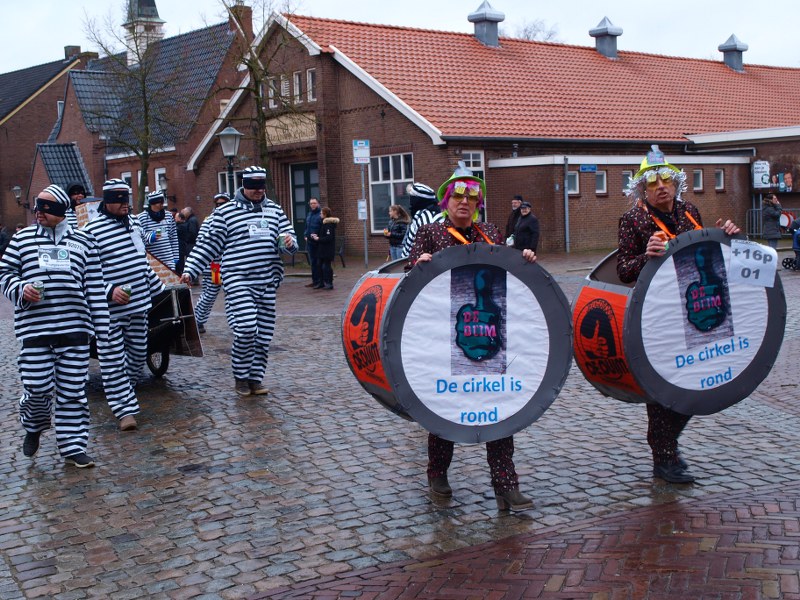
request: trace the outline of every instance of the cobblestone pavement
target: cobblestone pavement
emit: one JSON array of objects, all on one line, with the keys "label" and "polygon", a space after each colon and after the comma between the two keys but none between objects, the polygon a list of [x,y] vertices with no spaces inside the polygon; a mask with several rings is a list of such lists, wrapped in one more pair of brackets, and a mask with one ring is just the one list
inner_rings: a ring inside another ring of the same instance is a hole
[{"label": "cobblestone pavement", "polygon": [[[800,417],[796,369],[800,355],[800,314],[794,301],[800,291],[800,273],[781,273],[790,307],[786,338],[772,374],[752,396],[719,414],[693,419],[682,438],[682,448],[700,479],[694,487],[659,484],[651,479],[643,407],[604,398],[573,368],[559,397],[541,419],[514,437],[522,490],[534,497],[534,510],[506,515],[496,510],[482,447],[458,445],[451,472],[454,499],[444,502],[431,501],[425,489],[426,432],[380,407],[354,380],[341,353],[340,314],[352,286],[365,269],[362,260],[350,256],[347,269],[338,268],[334,292],[305,289],[308,277],[290,276],[279,293],[279,320],[268,371],[269,397],[237,398],[229,368],[229,335],[219,299],[204,339],[205,358],[174,357],[163,380],[145,379],[138,388],[142,409],[139,432],[120,433],[103,398],[95,360],[89,382],[92,423],[89,452],[99,461],[95,470],[67,469],[57,455],[52,431],[42,436],[42,447],[34,460],[23,457],[15,402],[19,389],[9,302],[0,303],[0,418],[0,599],[30,598],[528,598],[800,598],[800,506],[800,449],[797,444]],[[570,300],[600,253],[542,257]]]}]

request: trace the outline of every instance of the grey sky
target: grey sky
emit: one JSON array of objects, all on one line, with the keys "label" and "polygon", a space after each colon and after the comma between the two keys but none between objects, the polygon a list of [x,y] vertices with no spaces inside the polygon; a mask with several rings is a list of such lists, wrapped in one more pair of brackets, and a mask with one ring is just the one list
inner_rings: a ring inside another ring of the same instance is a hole
[{"label": "grey sky", "polygon": [[[717,47],[734,34],[750,48],[743,56],[746,63],[800,68],[800,37],[796,32],[794,4],[781,0],[758,4],[717,0],[676,0],[655,4],[624,0],[573,0],[569,2],[534,0],[490,0],[493,7],[505,13],[507,19],[500,25],[505,34],[513,36],[523,23],[542,19],[548,27],[556,28],[559,42],[592,47],[595,41],[587,33],[606,16],[625,32],[618,40],[619,50],[653,53],[721,61]],[[101,23],[110,15],[120,22],[125,0],[39,0],[25,3],[9,0],[0,0],[3,18],[0,27],[3,50],[0,54],[0,74],[63,58],[63,46],[77,45],[90,50],[84,26],[87,14]],[[293,12],[314,16],[453,31],[471,32],[473,27],[466,16],[477,9],[482,0],[405,0],[399,3],[386,3],[373,0],[290,0]],[[223,20],[220,0],[156,0],[160,15],[166,22],[167,36],[189,31]]]}]

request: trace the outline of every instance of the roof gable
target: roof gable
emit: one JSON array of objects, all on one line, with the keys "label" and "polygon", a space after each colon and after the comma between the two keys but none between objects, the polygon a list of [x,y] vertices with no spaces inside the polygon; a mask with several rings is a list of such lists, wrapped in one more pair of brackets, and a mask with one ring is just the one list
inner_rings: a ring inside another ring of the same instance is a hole
[{"label": "roof gable", "polygon": [[37,144],[37,153],[44,167],[50,182],[59,185],[66,191],[71,183],[81,183],[87,191],[87,195],[93,195],[93,188],[78,147],[76,143],[48,143],[44,144]]},{"label": "roof gable", "polygon": [[610,60],[590,47],[502,38],[499,47],[487,47],[470,34],[350,22],[292,15],[289,22],[326,52],[343,55],[372,78],[441,132],[443,138],[475,138],[684,141],[687,134],[800,124],[800,104],[786,101],[800,85],[800,69],[746,65],[743,73],[731,70],[721,62],[620,51],[616,60]]},{"label": "roof gable", "polygon": [[[150,108],[153,125],[152,135],[158,147],[173,146],[188,134],[197,121],[202,107],[212,92],[216,80],[234,37],[227,22],[150,43],[146,54],[147,66],[133,65],[130,69],[147,68],[146,78],[149,97],[153,100]],[[140,95],[132,87],[136,82],[136,77],[126,77],[124,73],[128,68],[124,53],[92,61],[87,67],[91,70],[70,73],[82,116],[88,128],[95,133],[106,133],[120,142],[119,147],[108,149],[112,152],[124,150],[126,146],[139,146],[136,138],[137,130],[141,130],[142,110]]]},{"label": "roof gable", "polygon": [[46,86],[65,70],[70,68],[79,61],[71,59],[55,61],[7,73],[0,74],[0,122],[31,97]]}]

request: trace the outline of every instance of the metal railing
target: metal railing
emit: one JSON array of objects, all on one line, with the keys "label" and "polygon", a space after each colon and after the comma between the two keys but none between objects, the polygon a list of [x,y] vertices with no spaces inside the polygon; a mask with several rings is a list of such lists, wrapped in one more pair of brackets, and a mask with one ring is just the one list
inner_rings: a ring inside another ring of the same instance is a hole
[{"label": "metal railing", "polygon": [[[745,229],[748,236],[753,237],[760,238],[763,231],[762,209],[749,209],[746,214],[746,218]],[[800,218],[800,208],[783,208],[783,213],[787,215],[788,222],[785,227],[781,227],[782,234],[784,238],[791,239],[792,234],[786,230],[791,223],[791,219]]]}]

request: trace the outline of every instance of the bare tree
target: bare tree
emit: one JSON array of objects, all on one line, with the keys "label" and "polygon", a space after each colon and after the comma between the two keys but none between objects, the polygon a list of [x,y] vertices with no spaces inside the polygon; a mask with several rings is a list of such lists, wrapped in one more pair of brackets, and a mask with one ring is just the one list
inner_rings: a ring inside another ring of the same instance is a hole
[{"label": "bare tree", "polygon": [[[187,134],[191,128],[197,104],[205,99],[186,92],[194,89],[189,70],[180,67],[185,57],[179,52],[165,52],[152,32],[146,28],[129,26],[125,29],[110,16],[100,25],[92,18],[85,18],[85,30],[90,40],[99,50],[101,58],[88,70],[80,74],[87,84],[85,98],[89,100],[81,107],[90,129],[97,131],[106,142],[107,153],[130,153],[138,157],[140,168],[138,191],[139,206],[143,206],[148,171],[152,155],[173,146]],[[127,25],[132,17],[127,11],[128,2],[124,2]]]},{"label": "bare tree", "polygon": [[562,42],[558,37],[558,30],[557,25],[550,27],[543,19],[538,19],[531,21],[526,21],[516,29],[516,37],[522,39],[533,41]]},{"label": "bare tree", "polygon": [[[297,99],[298,90],[291,92],[294,83],[290,79],[292,74],[287,71],[284,59],[295,38],[282,27],[273,27],[268,36],[250,35],[244,12],[239,10],[243,5],[243,0],[220,0],[236,25],[239,34],[233,49],[233,59],[243,74],[241,80],[223,90],[240,92],[243,97],[253,99],[247,105],[249,109],[236,111],[236,117],[230,119],[230,124],[242,130],[246,139],[252,140],[256,148],[258,164],[266,168],[269,175],[268,191],[275,190],[271,178],[272,171],[269,167],[272,147],[297,138],[301,130],[316,126],[316,115],[314,111],[303,110]],[[255,32],[263,32],[263,27],[269,26],[273,17],[283,18],[293,12],[292,0],[254,0],[252,8],[252,26]]]}]

